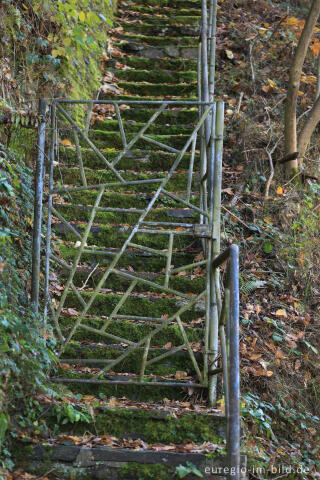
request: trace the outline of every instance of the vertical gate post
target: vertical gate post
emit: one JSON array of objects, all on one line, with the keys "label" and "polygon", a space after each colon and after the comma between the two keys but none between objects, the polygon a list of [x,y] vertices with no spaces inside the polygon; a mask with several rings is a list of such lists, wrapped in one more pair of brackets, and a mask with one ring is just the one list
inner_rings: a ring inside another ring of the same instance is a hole
[{"label": "vertical gate post", "polygon": [[32,307],[35,313],[38,313],[39,301],[40,268],[41,238],[42,216],[43,183],[44,173],[44,162],[45,140],[46,121],[45,117],[47,104],[45,99],[41,99],[39,103],[39,121],[37,143],[37,155],[35,177],[34,217],[33,226],[32,258],[32,267],[31,290],[31,299]]},{"label": "vertical gate post", "polygon": [[229,346],[230,350],[229,379],[229,424],[227,444],[228,446],[228,459],[230,468],[236,473],[229,477],[235,480],[239,480],[240,476],[239,472],[240,470],[240,379],[239,371],[240,367],[239,352],[239,280],[238,276],[239,264],[239,253],[238,246],[232,245],[230,248],[230,296],[231,300],[230,309],[230,331]]}]

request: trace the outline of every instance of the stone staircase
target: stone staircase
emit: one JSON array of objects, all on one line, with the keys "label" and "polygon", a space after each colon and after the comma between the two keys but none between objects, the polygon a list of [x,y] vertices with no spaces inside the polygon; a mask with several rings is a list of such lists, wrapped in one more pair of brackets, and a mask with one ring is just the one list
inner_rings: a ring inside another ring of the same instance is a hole
[{"label": "stone staircase", "polygon": [[[223,409],[209,409],[206,404],[206,390],[196,386],[197,372],[193,358],[203,373],[204,320],[205,304],[199,295],[206,289],[206,275],[201,263],[204,257],[201,238],[187,235],[174,235],[169,269],[176,269],[168,284],[167,256],[160,253],[168,251],[168,236],[161,233],[151,234],[139,231],[116,265],[125,275],[110,274],[81,323],[63,349],[60,363],[54,373],[54,380],[62,384],[62,392],[68,398],[77,399],[78,409],[89,405],[94,411],[91,424],[82,421],[65,423],[57,437],[36,445],[19,447],[19,462],[38,474],[53,479],[161,480],[178,478],[176,469],[181,465],[191,470],[186,479],[200,478],[191,472],[194,465],[203,474],[203,478],[227,479],[225,450],[226,420]],[[114,29],[111,57],[105,59],[106,88],[102,88],[99,99],[110,99],[116,90],[115,100],[197,100],[197,57],[201,6],[198,1],[182,0],[154,0],[147,3],[120,2]],[[151,199],[157,186],[153,183],[134,184],[105,189],[86,241],[88,246],[83,252],[59,318],[60,337],[67,338],[77,321],[84,304],[90,301],[101,278]],[[115,174],[107,169],[104,162],[81,139],[77,149],[75,145],[59,147],[59,167],[54,169],[54,182],[62,190],[53,196],[53,204],[60,217],[54,214],[52,226],[59,265],[51,276],[51,286],[57,306],[61,297],[62,285],[66,282],[83,234],[91,216],[98,193],[96,188],[67,192],[63,187],[81,185],[83,177],[77,158],[80,150],[87,186],[115,182]],[[174,149],[182,149],[198,120],[198,110],[190,105],[168,108],[147,131],[149,139],[171,146],[172,152],[140,140],[117,164],[117,169],[127,181],[164,179],[175,158]],[[123,139],[114,110],[105,113],[103,104],[94,106],[93,116],[95,120],[88,133],[90,139],[111,163],[123,148]],[[148,215],[148,222],[163,222],[163,229],[179,230],[200,222],[199,211],[181,204],[176,198],[161,194],[157,203]],[[156,106],[144,105],[120,109],[126,140],[130,141],[154,113]],[[131,378],[140,378],[145,348],[140,347],[125,355],[133,344],[137,344],[159,324],[182,308],[188,297],[197,301],[181,315],[181,325],[173,320],[152,337],[144,372],[145,385],[134,385]],[[183,156],[178,170],[174,172],[166,186],[166,190],[176,195],[187,190],[189,153]],[[190,198],[193,205],[200,205],[199,144],[195,153]],[[185,298],[156,288],[154,284],[167,286],[184,294]],[[60,140],[68,138],[74,145],[74,137],[67,129],[58,131]],[[102,328],[111,312],[114,318],[107,328],[107,335],[101,334]],[[140,274],[147,282],[132,284],[132,274]],[[115,359],[120,359],[109,372],[103,373],[102,369]],[[197,262],[201,264],[186,272],[183,266]],[[187,339],[194,358],[185,346],[180,346]],[[122,299],[126,299],[119,310],[116,305]],[[95,374],[99,383],[89,382]],[[162,355],[162,361],[149,361]],[[242,457],[243,467],[247,458]]]}]

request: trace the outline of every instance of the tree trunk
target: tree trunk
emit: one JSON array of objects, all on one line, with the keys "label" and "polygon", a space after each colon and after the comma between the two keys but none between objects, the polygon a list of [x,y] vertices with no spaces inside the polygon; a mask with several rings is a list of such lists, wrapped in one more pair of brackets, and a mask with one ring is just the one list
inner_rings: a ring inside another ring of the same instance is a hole
[{"label": "tree trunk", "polygon": [[307,148],[311,138],[312,134],[320,120],[320,97],[318,97],[309,114],[299,135],[298,142],[298,146],[299,158],[303,158],[305,156]]},{"label": "tree trunk", "polygon": [[[284,133],[285,139],[285,155],[291,154],[297,151],[297,128],[296,111],[298,94],[300,83],[302,68],[310,41],[320,13],[320,0],[314,0],[300,38],[298,44],[290,71],[289,81],[287,93],[285,116],[285,129]],[[287,162],[286,169],[289,174],[295,173],[298,167],[298,160],[297,159]]]}]

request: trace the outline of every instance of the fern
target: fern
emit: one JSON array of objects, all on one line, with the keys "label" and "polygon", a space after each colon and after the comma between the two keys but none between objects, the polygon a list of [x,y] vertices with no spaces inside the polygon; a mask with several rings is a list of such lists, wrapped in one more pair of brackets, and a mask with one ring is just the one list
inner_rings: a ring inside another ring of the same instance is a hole
[{"label": "fern", "polygon": [[246,281],[243,285],[241,285],[240,291],[245,295],[247,295],[251,293],[256,290],[256,289],[261,288],[267,284],[267,282],[265,281],[256,280]]}]

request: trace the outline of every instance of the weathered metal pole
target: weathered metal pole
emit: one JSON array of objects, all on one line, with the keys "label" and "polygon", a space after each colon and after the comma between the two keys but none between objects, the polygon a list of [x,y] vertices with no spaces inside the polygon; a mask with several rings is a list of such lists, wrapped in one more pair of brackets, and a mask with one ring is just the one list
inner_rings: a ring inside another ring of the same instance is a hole
[{"label": "weathered metal pole", "polygon": [[34,218],[33,223],[33,233],[32,256],[32,267],[31,290],[31,299],[32,307],[35,313],[38,313],[39,301],[40,269],[41,243],[42,215],[43,186],[44,172],[45,133],[46,127],[46,108],[47,104],[45,99],[41,99],[39,103],[39,121],[37,146],[38,150],[37,154],[35,180]]},{"label": "weathered metal pole", "polygon": [[240,386],[240,376],[239,371],[240,367],[239,352],[239,280],[238,276],[239,264],[239,251],[237,245],[231,245],[230,250],[230,325],[229,352],[230,352],[229,375],[229,423],[227,444],[229,467],[236,473],[229,477],[235,480],[239,480],[240,476]]},{"label": "weathered metal pole", "polygon": [[49,189],[48,202],[47,209],[48,207],[47,220],[46,243],[45,272],[45,298],[44,315],[45,323],[47,320],[47,316],[50,300],[49,284],[50,268],[50,261],[51,239],[51,228],[52,206],[53,173],[54,167],[55,141],[56,115],[56,111],[55,102],[51,106],[51,130],[49,152],[49,164],[48,168],[49,178],[49,183],[48,187]]}]

